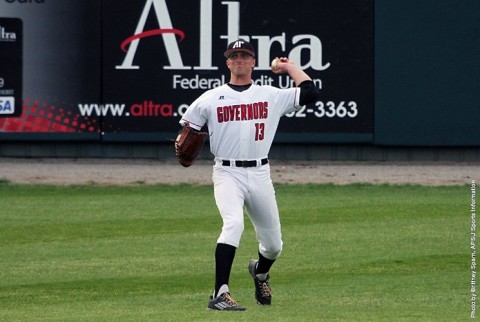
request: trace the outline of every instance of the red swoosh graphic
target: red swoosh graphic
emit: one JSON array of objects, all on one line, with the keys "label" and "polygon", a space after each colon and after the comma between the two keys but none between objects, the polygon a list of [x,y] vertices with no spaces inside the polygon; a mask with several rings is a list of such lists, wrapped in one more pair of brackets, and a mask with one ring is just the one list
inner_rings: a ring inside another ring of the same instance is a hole
[{"label": "red swoosh graphic", "polygon": [[176,29],[155,29],[146,31],[143,32],[129,37],[122,42],[120,48],[121,46],[122,51],[126,52],[127,51],[126,46],[134,40],[152,36],[168,33],[172,33],[178,35],[180,38],[180,43],[185,37],[185,35],[183,31]]}]

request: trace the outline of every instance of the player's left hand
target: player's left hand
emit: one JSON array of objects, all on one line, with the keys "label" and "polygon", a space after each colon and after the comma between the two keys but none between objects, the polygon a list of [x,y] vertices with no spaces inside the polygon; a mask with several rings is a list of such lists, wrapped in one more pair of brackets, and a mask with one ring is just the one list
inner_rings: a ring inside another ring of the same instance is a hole
[{"label": "player's left hand", "polygon": [[205,132],[201,132],[190,127],[188,122],[185,123],[180,133],[177,137],[175,141],[175,150],[178,162],[184,167],[188,167],[192,165],[199,154],[204,144],[204,138],[209,134]]}]

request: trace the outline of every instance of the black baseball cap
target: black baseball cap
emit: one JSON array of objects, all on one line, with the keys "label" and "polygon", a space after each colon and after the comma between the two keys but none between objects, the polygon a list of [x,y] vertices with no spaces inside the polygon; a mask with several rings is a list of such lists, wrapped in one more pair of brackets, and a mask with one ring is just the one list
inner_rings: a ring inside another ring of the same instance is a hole
[{"label": "black baseball cap", "polygon": [[255,57],[255,53],[254,48],[251,43],[250,43],[243,39],[239,39],[232,42],[227,46],[227,50],[224,52],[224,56],[227,58],[234,52],[244,52],[249,54],[254,57]]}]

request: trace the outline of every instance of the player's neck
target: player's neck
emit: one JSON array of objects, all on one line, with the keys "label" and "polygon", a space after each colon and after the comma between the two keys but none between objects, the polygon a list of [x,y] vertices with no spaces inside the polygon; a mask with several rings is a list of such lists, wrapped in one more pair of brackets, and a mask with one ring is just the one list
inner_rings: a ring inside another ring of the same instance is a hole
[{"label": "player's neck", "polygon": [[232,89],[238,92],[242,92],[247,90],[251,87],[252,83],[245,85],[235,85],[230,83],[226,84]]},{"label": "player's neck", "polygon": [[231,75],[230,84],[238,86],[250,85],[252,82],[251,76],[241,76]]}]

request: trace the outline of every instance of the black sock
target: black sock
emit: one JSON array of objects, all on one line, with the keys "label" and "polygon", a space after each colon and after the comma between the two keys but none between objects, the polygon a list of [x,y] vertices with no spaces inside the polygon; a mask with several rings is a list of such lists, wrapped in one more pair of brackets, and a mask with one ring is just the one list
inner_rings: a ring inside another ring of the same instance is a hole
[{"label": "black sock", "polygon": [[275,260],[271,260],[266,258],[259,253],[259,260],[257,265],[256,274],[263,274],[268,273]]},{"label": "black sock", "polygon": [[217,294],[221,286],[225,284],[229,285],[229,280],[231,269],[235,255],[236,251],[236,247],[227,244],[223,244],[219,243],[216,248],[215,257],[216,266],[215,275],[215,296],[218,296],[220,294]]}]

